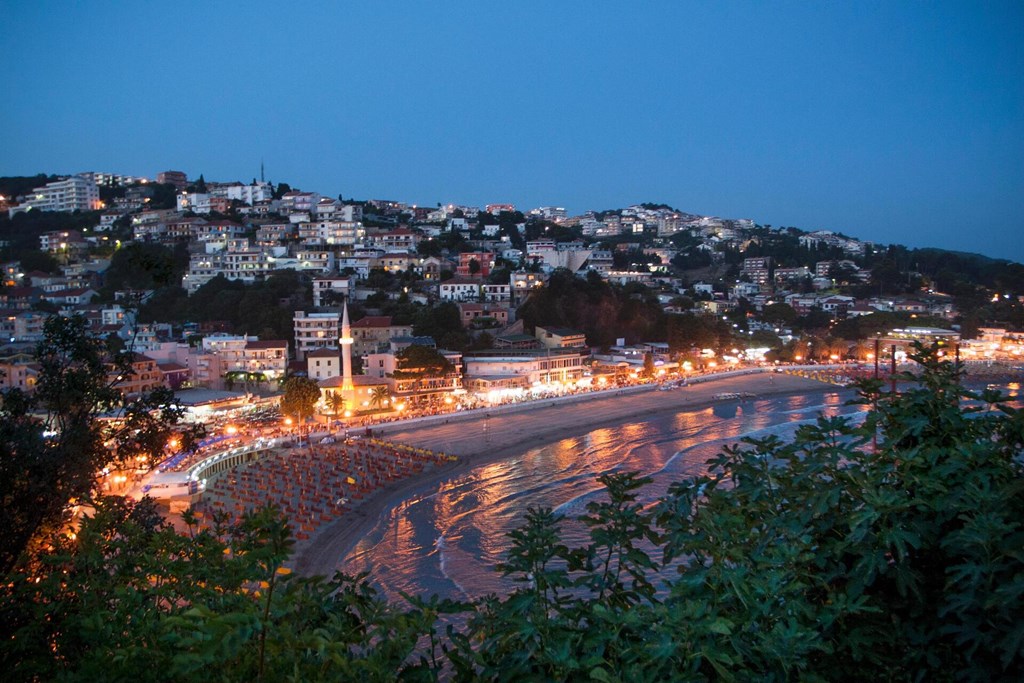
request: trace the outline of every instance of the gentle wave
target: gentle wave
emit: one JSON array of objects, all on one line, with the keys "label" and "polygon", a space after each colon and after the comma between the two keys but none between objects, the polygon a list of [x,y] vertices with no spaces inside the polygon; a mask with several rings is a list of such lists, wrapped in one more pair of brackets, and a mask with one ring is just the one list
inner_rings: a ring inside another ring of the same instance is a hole
[{"label": "gentle wave", "polygon": [[514,458],[477,467],[439,486],[438,490],[393,508],[345,560],[343,568],[351,572],[365,571],[388,598],[399,599],[399,592],[436,593],[443,597],[464,598],[509,591],[516,585],[493,570],[511,544],[507,534],[519,526],[528,507],[549,507],[563,516],[563,541],[571,545],[587,543],[587,528],[573,519],[586,512],[586,505],[603,494],[596,478],[608,472],[637,470],[654,480],[637,498],[645,507],[665,493],[670,483],[706,472],[706,461],[726,446],[747,437],[777,436],[786,440],[802,425],[813,423],[820,414],[855,414],[861,408],[844,406],[844,395],[823,393],[769,398],[652,417],[650,421],[622,425],[614,429],[600,429],[538,448],[532,448]]}]

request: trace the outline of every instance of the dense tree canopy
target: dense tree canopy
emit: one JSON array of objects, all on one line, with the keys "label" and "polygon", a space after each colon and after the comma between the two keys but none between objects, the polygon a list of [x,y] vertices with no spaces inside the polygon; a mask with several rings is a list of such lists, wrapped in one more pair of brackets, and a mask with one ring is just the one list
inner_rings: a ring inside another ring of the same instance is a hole
[{"label": "dense tree canopy", "polygon": [[302,376],[291,376],[284,381],[283,392],[280,403],[280,410],[283,415],[295,418],[301,423],[314,415],[316,403],[320,400],[321,396],[319,385],[316,380]]},{"label": "dense tree canopy", "polygon": [[614,287],[591,271],[585,279],[576,277],[568,270],[560,269],[553,272],[545,286],[535,289],[519,309],[518,314],[528,328],[539,326],[561,326],[580,330],[585,334],[588,344],[596,346],[613,345],[618,337],[625,337],[628,344],[646,340],[663,340],[666,334],[666,316],[651,292],[645,288],[634,289]]},{"label": "dense tree canopy", "polygon": [[451,302],[443,302],[433,306],[419,308],[416,312],[413,319],[413,333],[418,336],[431,337],[440,348],[462,351],[466,349],[471,339],[462,327],[461,316],[457,305]]},{"label": "dense tree canopy", "polygon": [[15,388],[4,391],[0,406],[0,570],[8,570],[36,537],[65,523],[71,506],[91,501],[103,469],[124,466],[133,469],[161,459],[172,433],[187,441],[200,433],[191,429],[178,436],[175,426],[184,415],[169,389],[162,388],[136,398],[126,398],[118,388],[131,371],[128,353],[111,354],[102,340],[89,336],[84,317],[63,318],[54,316],[45,323],[44,336],[35,353],[40,370],[34,393],[28,395]]},{"label": "dense tree canopy", "polygon": [[180,286],[182,277],[188,266],[188,252],[184,244],[177,248],[173,248],[158,244],[140,243],[131,243],[115,251],[112,256],[110,265],[104,274],[104,283],[103,294],[109,299],[113,300],[113,292],[123,289],[150,290],[170,287],[175,288]]},{"label": "dense tree canopy", "polygon": [[396,354],[396,368],[394,372],[395,377],[401,379],[418,379],[443,376],[455,369],[451,361],[435,349],[428,346],[413,344],[403,349]]},{"label": "dense tree canopy", "polygon": [[139,318],[143,322],[221,321],[227,323],[230,330],[238,334],[254,334],[265,340],[275,339],[293,341],[294,335],[293,315],[295,310],[309,310],[313,304],[309,277],[292,269],[273,272],[266,281],[249,284],[219,276],[214,278],[189,297],[181,287],[164,287],[140,307]]}]

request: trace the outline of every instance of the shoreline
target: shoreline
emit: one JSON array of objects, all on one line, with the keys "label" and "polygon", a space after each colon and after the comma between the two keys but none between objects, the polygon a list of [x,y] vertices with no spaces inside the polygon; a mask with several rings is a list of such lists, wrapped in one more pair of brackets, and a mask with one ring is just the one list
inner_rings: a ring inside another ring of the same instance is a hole
[{"label": "shoreline", "polygon": [[725,377],[705,376],[685,387],[660,392],[655,385],[625,388],[614,393],[581,395],[497,407],[483,413],[451,414],[419,424],[395,423],[374,430],[374,437],[458,456],[457,461],[381,489],[348,515],[329,524],[295,551],[289,563],[298,574],[332,576],[359,542],[369,535],[388,511],[428,491],[432,492],[444,480],[463,475],[472,469],[568,438],[577,437],[599,428],[612,428],[669,412],[704,410],[720,402],[713,397],[724,392],[753,393],[755,398],[726,400],[745,400],[815,391],[830,393],[839,389],[819,380],[781,373],[753,373]]}]

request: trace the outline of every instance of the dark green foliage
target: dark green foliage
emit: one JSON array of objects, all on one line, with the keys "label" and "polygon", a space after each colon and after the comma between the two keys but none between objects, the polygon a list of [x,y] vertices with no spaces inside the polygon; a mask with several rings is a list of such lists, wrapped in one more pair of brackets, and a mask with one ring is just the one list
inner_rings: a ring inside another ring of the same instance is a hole
[{"label": "dark green foliage", "polygon": [[264,340],[293,340],[294,332],[293,315],[295,310],[308,310],[313,302],[307,276],[291,269],[273,272],[265,281],[248,285],[242,282],[217,276],[189,297],[179,286],[160,289],[140,307],[139,318],[141,322],[227,321],[232,332],[239,334],[257,334]]},{"label": "dark green foliage", "polygon": [[413,320],[413,333],[418,336],[428,336],[434,339],[439,348],[462,351],[468,347],[470,340],[462,325],[460,312],[457,305],[450,302],[444,302],[431,307],[424,307],[417,310]]},{"label": "dark green foliage", "polygon": [[0,177],[0,195],[10,199],[15,198],[29,194],[33,189],[46,185],[47,183],[56,181],[61,178],[56,175],[47,175],[42,173],[32,176],[10,176]]},{"label": "dark green foliage", "polygon": [[401,379],[420,379],[428,377],[438,377],[450,373],[454,368],[453,364],[443,355],[433,348],[417,344],[413,344],[400,351],[396,354],[396,368],[394,372],[395,377]]},{"label": "dark green foliage", "polygon": [[[102,468],[136,462],[138,457],[158,458],[184,412],[166,387],[132,399],[124,398],[118,388],[121,378],[130,375],[130,354],[110,354],[104,341],[88,336],[86,321],[80,316],[71,318],[51,317],[44,326],[44,338],[35,352],[40,372],[34,394],[28,396],[15,389],[4,393],[0,413],[0,570],[9,570],[41,532],[61,526],[73,503],[88,504]],[[99,421],[100,412],[120,419]],[[193,430],[181,435],[187,440],[199,435]]]},{"label": "dark green foliage", "polygon": [[283,415],[294,417],[301,422],[313,416],[316,403],[320,400],[321,394],[319,386],[316,380],[301,376],[292,376],[285,380],[283,387],[284,392],[280,402],[280,410]]},{"label": "dark green foliage", "polygon": [[694,349],[698,350],[708,348],[717,350],[731,346],[731,326],[714,315],[681,314],[667,316],[667,341],[673,353],[688,353]]},{"label": "dark green foliage", "polygon": [[607,346],[615,343],[617,336],[625,336],[628,344],[644,340],[665,339],[666,330],[666,316],[650,291],[645,288],[622,288],[609,285],[593,272],[582,280],[563,268],[553,272],[546,286],[533,290],[517,314],[528,328],[539,326],[561,326],[583,331],[589,344],[593,346]]},{"label": "dark green foliage", "polygon": [[761,315],[761,319],[766,322],[783,326],[787,326],[792,324],[797,320],[798,316],[797,312],[789,304],[783,303],[774,303],[765,306]]},{"label": "dark green foliage", "polygon": [[[104,275],[104,284],[103,293],[112,300],[114,291],[126,289],[149,290],[170,287],[179,287],[185,270],[180,262],[176,262],[174,249],[162,245],[143,243],[131,243],[114,252],[110,265]],[[184,265],[187,269],[187,256]]]},{"label": "dark green foliage", "polygon": [[39,252],[40,246],[39,238],[43,233],[57,231],[83,231],[97,225],[99,221],[99,211],[81,212],[77,211],[72,213],[33,210],[19,213],[11,217],[0,211],[0,239],[9,242],[10,246],[3,249],[4,260],[23,259],[31,252]]},{"label": "dark green foliage", "polygon": [[146,504],[128,505],[118,499],[106,499],[95,516],[84,523],[75,542],[64,539],[33,575],[16,575],[17,581],[0,592],[0,611],[4,633],[2,657],[6,680],[282,681],[393,680],[401,671],[410,674],[429,667],[407,662],[421,634],[429,631],[439,611],[450,610],[448,603],[424,602],[408,613],[383,604],[372,590],[354,578],[340,577],[333,581],[297,578],[282,565],[290,550],[289,530],[275,509],[267,509],[246,515],[236,524],[220,523],[218,535],[207,532],[182,535],[153,521]]}]

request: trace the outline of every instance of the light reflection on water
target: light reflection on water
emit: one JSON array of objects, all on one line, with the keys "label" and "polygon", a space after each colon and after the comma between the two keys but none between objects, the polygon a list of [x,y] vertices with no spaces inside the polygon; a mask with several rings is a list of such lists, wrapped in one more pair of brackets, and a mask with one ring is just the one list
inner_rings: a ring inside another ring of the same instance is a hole
[{"label": "light reflection on water", "polygon": [[[443,482],[436,488],[387,512],[375,530],[355,547],[340,568],[351,573],[366,571],[388,599],[399,599],[402,592],[460,598],[507,593],[514,584],[493,570],[510,545],[507,534],[519,525],[528,507],[550,507],[570,518],[584,513],[588,502],[601,494],[597,477],[605,472],[637,470],[655,480],[641,492],[640,503],[649,504],[665,493],[671,483],[706,472],[706,460],[743,437],[776,434],[785,439],[801,424],[812,422],[822,413],[852,415],[863,407],[843,405],[854,395],[849,390],[836,393],[815,393],[757,400],[734,401],[707,409],[654,416],[653,420],[605,428],[528,451],[516,457],[480,466]],[[564,540],[571,546],[586,544],[586,531],[582,523],[566,523]]]}]

